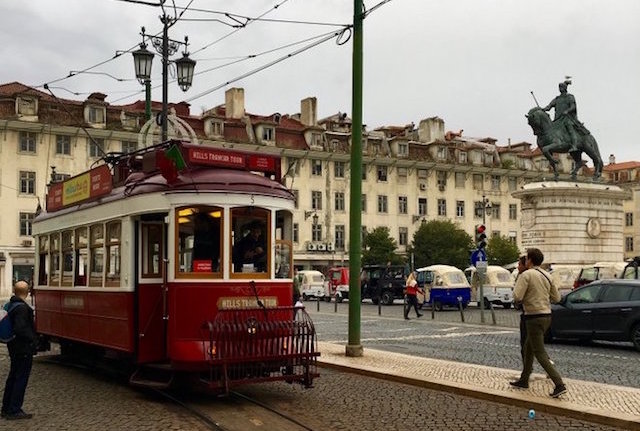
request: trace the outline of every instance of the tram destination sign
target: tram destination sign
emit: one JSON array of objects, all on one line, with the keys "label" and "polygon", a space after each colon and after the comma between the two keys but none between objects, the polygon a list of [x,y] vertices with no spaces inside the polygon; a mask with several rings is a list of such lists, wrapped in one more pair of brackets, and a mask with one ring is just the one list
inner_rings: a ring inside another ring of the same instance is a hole
[{"label": "tram destination sign", "polygon": [[188,149],[187,154],[187,159],[190,164],[224,167],[263,172],[268,174],[277,175],[280,168],[279,161],[276,157],[265,155],[245,154],[245,153],[208,148],[185,146]]},{"label": "tram destination sign", "polygon": [[54,183],[49,186],[46,203],[47,212],[53,212],[72,205],[95,199],[99,197],[110,193],[112,189],[112,176],[108,165],[101,165],[86,172],[68,179],[62,182]]}]

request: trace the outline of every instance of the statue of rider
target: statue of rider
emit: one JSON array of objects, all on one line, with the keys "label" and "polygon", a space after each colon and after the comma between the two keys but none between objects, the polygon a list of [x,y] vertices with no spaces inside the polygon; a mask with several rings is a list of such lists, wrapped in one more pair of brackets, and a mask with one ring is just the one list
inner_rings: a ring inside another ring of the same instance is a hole
[{"label": "statue of rider", "polygon": [[578,132],[583,135],[590,134],[583,124],[578,121],[577,114],[577,108],[574,96],[567,92],[567,86],[572,83],[568,79],[559,84],[560,95],[556,96],[546,107],[542,108],[545,112],[554,107],[554,122],[558,122],[562,124],[570,137],[571,145],[569,153],[579,151],[578,146],[579,137]]}]

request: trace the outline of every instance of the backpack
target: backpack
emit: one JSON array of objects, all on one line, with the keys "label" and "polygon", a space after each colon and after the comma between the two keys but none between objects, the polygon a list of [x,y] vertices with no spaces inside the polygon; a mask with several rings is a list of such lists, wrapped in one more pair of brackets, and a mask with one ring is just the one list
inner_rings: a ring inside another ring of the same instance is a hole
[{"label": "backpack", "polygon": [[7,343],[11,341],[15,338],[15,335],[10,317],[10,313],[20,304],[18,303],[7,303],[0,311],[0,343]]}]

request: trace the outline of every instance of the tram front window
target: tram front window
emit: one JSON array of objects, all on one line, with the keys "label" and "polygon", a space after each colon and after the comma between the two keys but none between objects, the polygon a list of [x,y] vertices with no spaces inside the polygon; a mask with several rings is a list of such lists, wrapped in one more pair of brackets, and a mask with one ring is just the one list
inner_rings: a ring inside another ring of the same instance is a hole
[{"label": "tram front window", "polygon": [[232,234],[233,242],[233,273],[266,273],[269,266],[269,246],[268,241],[269,211],[249,207],[247,208],[237,208],[232,210],[232,222],[233,230]]},{"label": "tram front window", "polygon": [[216,207],[202,206],[182,208],[177,210],[178,240],[178,273],[209,273],[220,273],[221,228],[222,224],[222,209]]}]

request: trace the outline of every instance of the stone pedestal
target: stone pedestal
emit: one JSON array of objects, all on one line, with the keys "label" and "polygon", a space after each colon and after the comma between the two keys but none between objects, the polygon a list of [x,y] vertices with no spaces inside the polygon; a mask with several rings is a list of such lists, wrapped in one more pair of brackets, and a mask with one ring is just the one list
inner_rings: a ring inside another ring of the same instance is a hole
[{"label": "stone pedestal", "polygon": [[513,193],[514,197],[521,199],[521,251],[531,247],[539,248],[544,254],[546,263],[563,264],[587,264],[603,261],[623,261],[623,223],[624,217],[622,201],[631,197],[630,193],[617,186],[603,184],[560,181],[528,183],[520,190]]}]

